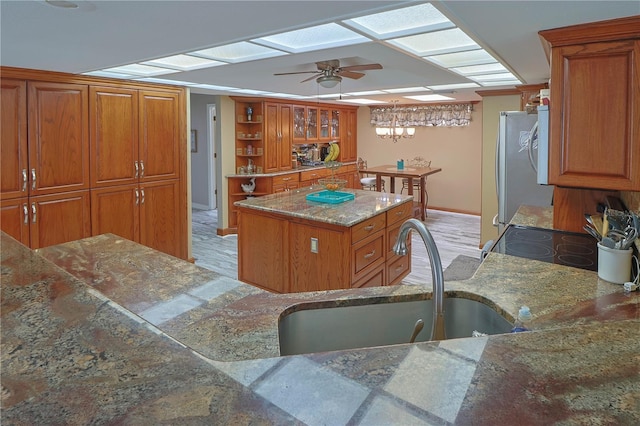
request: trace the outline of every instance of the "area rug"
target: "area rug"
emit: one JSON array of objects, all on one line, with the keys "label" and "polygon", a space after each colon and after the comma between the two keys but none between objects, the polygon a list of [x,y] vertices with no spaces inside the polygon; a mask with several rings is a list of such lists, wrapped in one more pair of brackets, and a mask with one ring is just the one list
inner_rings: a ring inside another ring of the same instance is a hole
[{"label": "area rug", "polygon": [[458,255],[444,271],[444,277],[445,281],[459,281],[471,278],[481,263],[480,259],[462,255]]}]

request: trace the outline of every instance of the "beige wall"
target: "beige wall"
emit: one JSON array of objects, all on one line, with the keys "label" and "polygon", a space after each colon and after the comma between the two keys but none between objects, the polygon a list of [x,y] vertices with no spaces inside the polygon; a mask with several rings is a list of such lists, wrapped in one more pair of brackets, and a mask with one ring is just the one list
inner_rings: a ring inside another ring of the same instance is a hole
[{"label": "beige wall", "polygon": [[[440,167],[442,171],[429,177],[427,183],[429,197],[428,204],[429,208],[439,209],[479,215],[481,211],[481,177],[482,125],[483,109],[482,104],[475,104],[471,124],[463,127],[417,127],[414,139],[401,139],[396,143],[376,137],[374,128],[370,124],[370,108],[365,106],[358,108],[358,154],[372,166],[387,164],[394,164],[397,158],[409,159],[419,155],[432,161],[432,167]],[[397,193],[400,189],[400,184],[396,183]]]},{"label": "beige wall", "polygon": [[495,177],[495,153],[499,122],[499,115],[500,111],[516,111],[520,109],[520,95],[510,95],[508,96],[493,96],[483,98],[483,115],[482,119],[483,123],[482,140],[482,200],[481,231],[480,246],[484,245],[488,241],[494,239],[498,236],[498,230],[492,223],[494,217],[498,212],[498,206]]}]

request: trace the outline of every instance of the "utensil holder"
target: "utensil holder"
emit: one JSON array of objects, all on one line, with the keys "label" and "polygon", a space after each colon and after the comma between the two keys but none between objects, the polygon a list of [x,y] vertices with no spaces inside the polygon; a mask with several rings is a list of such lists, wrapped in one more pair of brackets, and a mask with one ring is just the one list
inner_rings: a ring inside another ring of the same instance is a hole
[{"label": "utensil holder", "polygon": [[612,249],[605,246],[598,242],[598,276],[602,279],[615,284],[623,284],[629,281],[631,276],[632,248],[625,250]]}]

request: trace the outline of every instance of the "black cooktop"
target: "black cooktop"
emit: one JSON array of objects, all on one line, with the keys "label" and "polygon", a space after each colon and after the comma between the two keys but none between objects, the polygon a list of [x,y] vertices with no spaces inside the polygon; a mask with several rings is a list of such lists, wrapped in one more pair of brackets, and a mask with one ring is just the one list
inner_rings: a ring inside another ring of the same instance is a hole
[{"label": "black cooktop", "polygon": [[509,225],[493,246],[491,251],[504,254],[589,270],[596,271],[598,266],[597,257],[597,241],[588,234],[577,233],[516,225]]}]

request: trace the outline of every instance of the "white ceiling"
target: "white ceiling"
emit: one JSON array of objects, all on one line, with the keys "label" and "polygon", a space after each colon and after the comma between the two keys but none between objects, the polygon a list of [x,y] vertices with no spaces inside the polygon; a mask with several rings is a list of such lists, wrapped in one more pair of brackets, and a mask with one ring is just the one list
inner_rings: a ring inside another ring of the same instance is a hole
[{"label": "white ceiling", "polygon": [[[0,64],[7,66],[80,73],[163,57],[345,19],[424,2],[406,1],[246,1],[75,1],[79,7],[72,9],[55,8],[41,0],[0,0]],[[468,82],[465,78],[381,42],[367,43],[164,75],[160,78],[306,96],[455,83]],[[497,58],[525,84],[536,84],[549,80],[549,67],[537,33],[541,30],[640,14],[640,0],[608,1],[524,1],[436,1],[431,3],[479,44]],[[358,80],[346,79],[333,89],[320,88],[313,79],[301,84],[310,74],[274,76],[274,73],[315,70],[315,62],[340,58],[342,66],[380,62],[384,69],[366,71],[366,76]],[[473,89],[460,89],[451,95],[462,101],[481,99]],[[367,96],[379,102],[398,99],[402,102],[417,103],[397,95]],[[196,93],[232,93],[219,91],[192,89]]]}]

